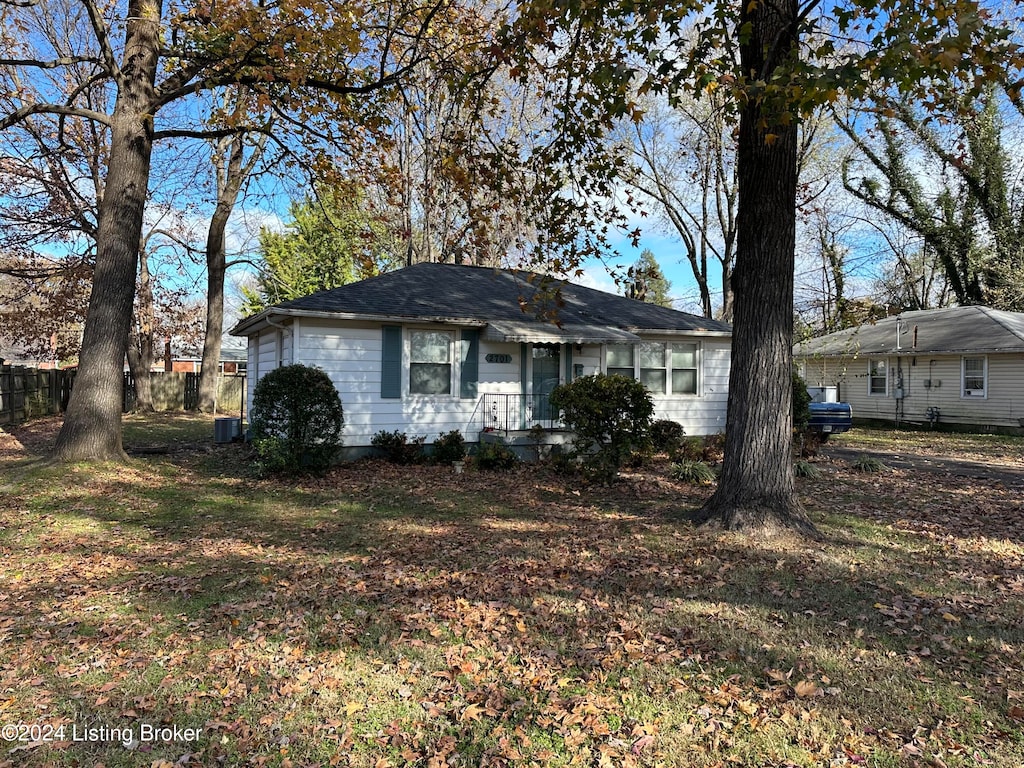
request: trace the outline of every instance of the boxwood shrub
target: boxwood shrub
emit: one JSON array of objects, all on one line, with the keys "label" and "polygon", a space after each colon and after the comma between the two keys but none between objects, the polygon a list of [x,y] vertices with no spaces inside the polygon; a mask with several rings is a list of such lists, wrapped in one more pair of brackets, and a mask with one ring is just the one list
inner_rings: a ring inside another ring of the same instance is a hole
[{"label": "boxwood shrub", "polygon": [[297,364],[277,368],[267,373],[256,384],[250,421],[252,441],[263,471],[293,473],[323,471],[332,463],[340,446],[344,419],[341,399],[333,383],[324,371],[318,368]]}]

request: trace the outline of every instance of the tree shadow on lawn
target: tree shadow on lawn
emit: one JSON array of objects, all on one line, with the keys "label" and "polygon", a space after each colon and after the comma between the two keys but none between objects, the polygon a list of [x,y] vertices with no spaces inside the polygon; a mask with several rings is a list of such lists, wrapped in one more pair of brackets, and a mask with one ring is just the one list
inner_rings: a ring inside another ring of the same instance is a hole
[{"label": "tree shadow on lawn", "polygon": [[[187,657],[176,671],[210,687],[216,682],[201,649],[230,649],[236,676],[259,687],[266,648],[297,647],[293,674],[336,652],[393,667],[411,658],[452,677],[427,682],[417,694],[431,701],[444,695],[466,707],[477,689],[494,688],[507,703],[537,696],[525,679],[542,669],[547,679],[575,680],[577,704],[617,693],[624,678],[661,702],[691,696],[691,713],[731,679],[739,680],[737,697],[756,698],[764,707],[813,706],[866,728],[910,734],[923,723],[978,716],[985,739],[1020,730],[1006,718],[1006,690],[1024,688],[1020,660],[1007,649],[1024,645],[1024,631],[1014,617],[1024,612],[1019,571],[1014,582],[1012,557],[958,548],[898,531],[888,543],[817,515],[833,536],[832,544],[752,541],[742,536],[696,531],[666,518],[686,489],[617,488],[592,493],[529,467],[509,475],[454,477],[439,468],[400,469],[378,464],[351,467],[299,486],[218,477],[206,463],[165,464],[149,486],[129,478],[113,481],[99,498],[91,488],[73,487],[56,519],[98,523],[105,533],[32,542],[31,556],[50,564],[11,588],[4,615],[8,643],[23,646],[7,663],[7,684],[28,680],[18,660],[111,658],[121,653],[151,662],[164,640]],[[100,683],[56,682],[56,696],[81,702],[100,696]],[[801,700],[793,687],[803,679],[851,693]],[[478,683],[463,681],[457,666],[472,661]],[[492,725],[520,716],[498,710],[482,718]],[[846,491],[867,494],[871,481],[856,479]],[[696,506],[706,491],[697,491],[682,502]],[[556,687],[544,691],[547,700],[568,695]],[[171,713],[180,703],[169,693],[163,706]]]},{"label": "tree shadow on lawn", "polygon": [[[253,567],[263,559],[269,568],[275,560],[300,561],[327,568],[336,557],[350,556],[371,570],[412,569],[414,593],[424,582],[431,595],[459,593],[478,577],[481,585],[465,595],[472,600],[491,600],[497,587],[503,598],[529,599],[540,593],[574,597],[592,593],[627,601],[650,597],[757,604],[767,608],[835,615],[838,623],[877,617],[880,629],[886,622],[875,603],[888,604],[883,598],[926,588],[936,571],[906,572],[906,552],[891,547],[891,570],[869,565],[854,576],[838,564],[830,565],[812,546],[796,544],[795,555],[740,539],[744,545],[722,549],[730,539],[695,533],[661,519],[622,512],[623,503],[596,506],[579,499],[573,507],[562,499],[513,507],[477,496],[480,488],[433,483],[435,474],[398,489],[347,477],[343,495],[327,482],[296,489],[269,482],[250,487],[212,481],[197,486],[140,488],[126,484],[123,490],[146,501],[144,512],[96,507],[85,513],[113,525],[137,525],[158,540],[170,542],[209,562],[221,559],[217,548],[245,547],[253,557],[230,567]],[[992,574],[975,556],[947,551],[941,568],[967,575],[954,591],[961,602],[978,587],[970,573]],[[883,545],[850,540],[845,544],[863,548],[863,558],[876,561],[887,557]],[[941,606],[929,607],[916,597],[920,613],[931,616]],[[436,585],[431,572],[460,574]],[[996,635],[1011,628],[990,615]],[[800,558],[814,559],[814,571],[808,571]],[[399,596],[386,591],[382,604]],[[377,587],[369,586],[363,596],[374,595]],[[830,606],[821,606],[822,595],[828,595]],[[646,546],[650,537],[659,550]]]},{"label": "tree shadow on lawn", "polygon": [[[399,469],[400,488],[378,481],[384,466],[372,464],[365,473],[350,469],[339,496],[336,478],[296,489],[275,483],[251,485],[212,481],[197,486],[123,489],[144,499],[146,510],[127,517],[123,508],[90,510],[87,514],[116,526],[137,526],[155,538],[193,549],[202,545],[206,559],[223,546],[247,548],[252,554],[251,566],[274,550],[279,557],[328,562],[339,556],[376,559],[461,573],[539,568],[549,575],[542,588],[556,594],[563,579],[573,583],[569,593],[587,588],[632,598],[646,594],[680,598],[707,598],[701,591],[710,583],[730,600],[820,613],[820,595],[837,594],[844,621],[876,615],[885,595],[932,594],[935,604],[947,593],[951,608],[976,602],[973,593],[1001,589],[1011,595],[1019,558],[949,547],[925,553],[935,542],[906,544],[917,531],[902,532],[903,548],[867,541],[845,531],[822,551],[807,543],[795,542],[795,549],[816,562],[828,561],[828,546],[860,549],[848,562],[867,561],[866,567],[834,565],[835,572],[805,584],[806,568],[786,550],[738,538],[743,544],[721,554],[724,538],[679,528],[662,518],[622,510],[629,505],[614,501],[596,504],[548,484],[548,500],[535,500],[544,494],[545,480],[535,489],[533,504],[502,503],[482,495],[492,490],[491,479],[460,487],[437,486],[437,470],[420,468],[418,476]],[[927,616],[935,612],[917,598],[915,610]],[[881,505],[870,515],[877,521],[886,521]],[[786,598],[787,591],[807,593],[803,599]],[[897,513],[890,521],[898,527],[905,518]],[[930,569],[922,569],[922,557],[931,557]],[[647,547],[643,539],[650,538],[660,550]],[[851,584],[863,585],[857,599]],[[485,591],[474,599],[488,599]]]},{"label": "tree shadow on lawn", "polygon": [[[902,615],[879,612],[879,596],[894,606],[899,574],[866,568],[852,580],[847,570],[806,550],[791,555],[730,536],[706,537],[694,534],[683,559],[669,551],[609,541],[599,518],[582,534],[575,525],[585,518],[571,517],[545,530],[509,531],[476,519],[458,527],[461,543],[447,543],[451,532],[387,534],[371,554],[325,559],[296,545],[232,554],[232,540],[200,537],[161,561],[155,552],[132,565],[127,553],[106,577],[88,583],[96,598],[140,611],[126,620],[82,614],[83,603],[66,605],[64,618],[55,620],[46,597],[66,597],[71,574],[37,583],[13,602],[38,607],[35,615],[8,614],[20,626],[44,630],[50,642],[78,652],[60,656],[91,660],[112,650],[135,659],[164,651],[158,639],[168,633],[191,645],[192,663],[177,669],[211,686],[220,679],[202,663],[208,649],[235,649],[234,671],[262,658],[254,638],[264,637],[264,648],[299,647],[293,675],[327,652],[339,651],[393,665],[433,649],[446,657],[439,671],[455,668],[454,677],[421,692],[434,701],[439,686],[462,708],[472,701],[471,691],[497,690],[506,704],[538,696],[523,679],[541,669],[548,678],[577,680],[570,709],[617,690],[626,677],[640,690],[668,696],[673,681],[703,675],[708,682],[692,684],[696,704],[731,680],[739,683],[729,702],[756,700],[763,706],[812,706],[867,728],[909,734],[922,724],[941,720],[965,691],[984,719],[1012,728],[1003,715],[999,692],[957,675],[977,675],[976,653],[987,653],[992,675],[1013,679],[1012,656],[993,659],[996,641],[1020,644],[1021,630],[1001,616],[962,615],[954,633],[939,613],[945,605],[907,595]],[[875,685],[891,701],[884,724],[849,704],[842,693],[812,701],[798,701],[794,686],[802,680],[819,681],[820,689]],[[81,562],[100,562],[110,548],[100,541],[78,545]],[[61,693],[88,702],[97,694],[99,681],[84,692],[69,683]],[[892,678],[909,670],[920,686],[891,691]],[[135,638],[155,626],[157,646],[140,650]],[[240,678],[251,687],[261,685],[262,669]],[[109,723],[112,709],[98,706],[96,716]],[[546,701],[565,695],[556,687],[543,693]],[[493,722],[503,722],[511,713],[495,710]],[[479,547],[472,534],[487,538],[489,547]],[[474,674],[457,673],[462,664]],[[635,519],[626,525],[651,525]]]}]

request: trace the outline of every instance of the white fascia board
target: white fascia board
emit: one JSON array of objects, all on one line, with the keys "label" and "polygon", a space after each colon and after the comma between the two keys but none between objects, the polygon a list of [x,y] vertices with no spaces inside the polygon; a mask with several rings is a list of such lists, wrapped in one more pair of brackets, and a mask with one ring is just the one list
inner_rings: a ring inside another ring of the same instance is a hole
[{"label": "white fascia board", "polygon": [[236,336],[248,336],[272,324],[271,319],[302,318],[347,321],[363,321],[375,323],[430,324],[452,325],[464,327],[484,327],[487,323],[481,319],[434,316],[412,316],[348,313],[291,309],[281,309],[272,307],[238,323],[229,333]]}]

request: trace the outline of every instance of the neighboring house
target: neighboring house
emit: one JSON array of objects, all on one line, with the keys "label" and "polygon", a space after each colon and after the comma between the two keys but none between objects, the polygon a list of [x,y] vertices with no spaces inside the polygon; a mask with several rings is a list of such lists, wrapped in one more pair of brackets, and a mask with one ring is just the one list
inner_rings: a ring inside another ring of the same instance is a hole
[{"label": "neighboring house", "polygon": [[51,370],[70,366],[62,365],[59,360],[47,359],[41,359],[30,354],[20,347],[8,342],[0,342],[0,366],[4,365],[8,366],[34,368],[40,370]]},{"label": "neighboring house", "polygon": [[[246,371],[247,353],[245,347],[223,346],[221,352],[218,367],[218,373],[225,375],[244,375]],[[173,372],[198,373],[202,370],[202,357],[183,353],[178,355],[172,353],[169,370]],[[167,370],[167,359],[155,361],[154,370],[159,371]]]},{"label": "neighboring house", "polygon": [[915,311],[809,340],[795,347],[795,356],[809,387],[838,387],[838,399],[851,403],[855,419],[875,419],[896,422],[953,424],[983,429],[1018,430],[1024,427],[1024,314],[1000,311],[978,306]]},{"label": "neighboring house", "polygon": [[[330,376],[341,396],[345,414],[344,442],[347,447],[370,446],[372,435],[383,430],[425,436],[429,444],[440,434],[459,429],[469,443],[478,441],[481,432],[515,432],[539,424],[549,429],[558,426],[546,398],[557,384],[600,371],[640,378],[653,392],[657,417],[679,421],[691,436],[725,429],[731,330],[723,323],[557,280],[546,285],[543,296],[525,272],[425,262],[401,270],[273,306],[238,323],[230,333],[248,338],[248,401],[259,378],[279,366],[297,363],[319,366]],[[552,311],[555,322],[537,318]]]}]

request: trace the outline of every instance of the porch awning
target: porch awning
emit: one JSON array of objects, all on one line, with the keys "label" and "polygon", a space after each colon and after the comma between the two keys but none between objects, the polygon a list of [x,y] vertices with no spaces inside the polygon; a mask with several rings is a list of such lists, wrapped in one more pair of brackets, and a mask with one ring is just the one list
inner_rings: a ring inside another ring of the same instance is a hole
[{"label": "porch awning", "polygon": [[609,326],[580,324],[567,324],[561,327],[551,324],[505,321],[489,322],[482,335],[485,340],[498,342],[537,343],[559,343],[574,344],[597,343],[636,342],[640,341],[640,337],[631,332]]}]

